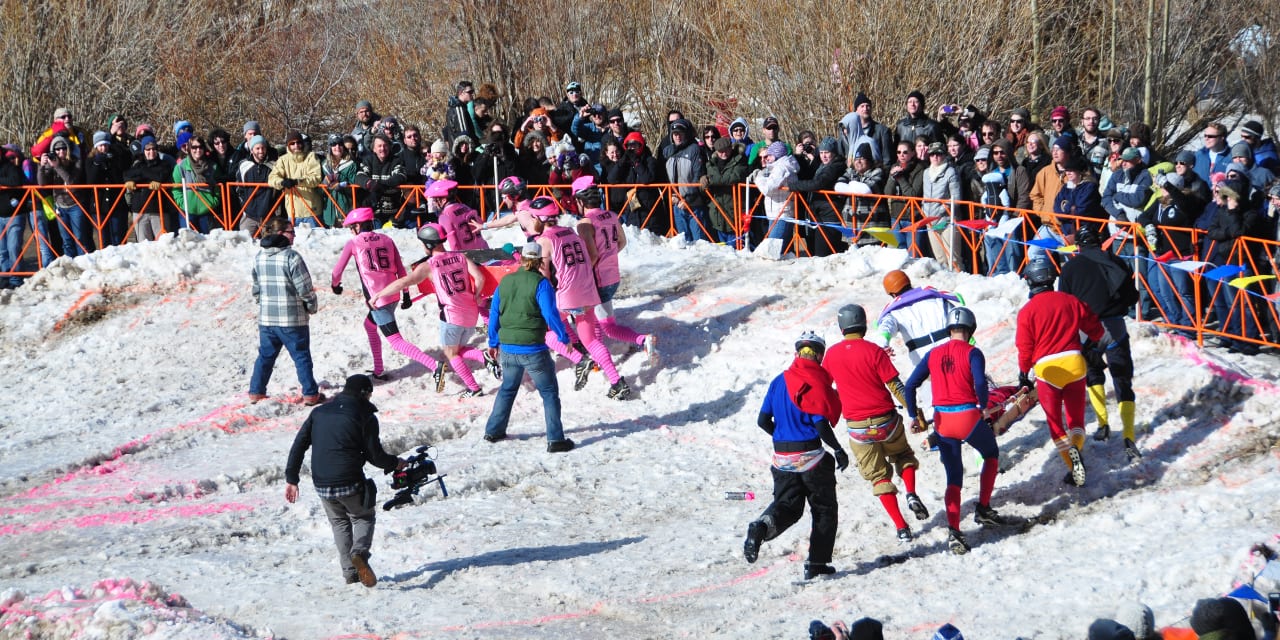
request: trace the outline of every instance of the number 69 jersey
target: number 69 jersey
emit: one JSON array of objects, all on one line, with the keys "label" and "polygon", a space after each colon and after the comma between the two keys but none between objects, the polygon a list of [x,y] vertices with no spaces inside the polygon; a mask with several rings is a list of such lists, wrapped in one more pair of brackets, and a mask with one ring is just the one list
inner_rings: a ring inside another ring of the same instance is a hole
[{"label": "number 69 jersey", "polygon": [[550,255],[555,277],[557,306],[562,310],[592,307],[599,304],[600,300],[595,281],[594,270],[582,240],[573,230],[565,227],[548,227],[540,237],[549,241]]},{"label": "number 69 jersey", "polygon": [[[406,275],[406,270],[395,243],[389,236],[367,230],[348,240],[331,275],[331,284],[338,284],[349,260],[354,256],[366,298],[372,293],[380,291],[392,282]],[[398,302],[397,296],[392,295],[370,302],[375,308]]]},{"label": "number 69 jersey", "polygon": [[475,284],[468,267],[469,260],[464,254],[455,252],[444,252],[433,255],[428,261],[431,271],[433,288],[442,309],[442,316],[445,322],[464,327],[474,327],[480,314],[476,297]]}]

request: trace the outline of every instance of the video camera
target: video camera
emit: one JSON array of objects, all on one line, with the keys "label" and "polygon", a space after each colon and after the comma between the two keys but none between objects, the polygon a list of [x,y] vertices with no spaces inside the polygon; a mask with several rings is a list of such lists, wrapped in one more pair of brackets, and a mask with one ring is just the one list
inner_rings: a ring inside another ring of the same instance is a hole
[{"label": "video camera", "polygon": [[408,458],[406,466],[400,470],[393,472],[390,487],[398,492],[383,505],[383,510],[388,511],[413,502],[413,498],[423,486],[433,483],[438,483],[443,497],[447,497],[448,493],[443,478],[445,474],[438,474],[435,462],[432,457],[435,447],[429,444],[417,447],[414,455]]}]

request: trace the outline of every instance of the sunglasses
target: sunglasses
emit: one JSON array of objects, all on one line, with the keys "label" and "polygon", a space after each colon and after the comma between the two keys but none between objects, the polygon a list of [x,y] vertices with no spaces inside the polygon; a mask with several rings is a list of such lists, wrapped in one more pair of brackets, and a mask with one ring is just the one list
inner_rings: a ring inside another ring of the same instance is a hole
[{"label": "sunglasses", "polygon": [[982,136],[987,137],[993,137],[997,135],[996,132],[992,131],[984,131],[983,133],[982,131]]},{"label": "sunglasses", "polygon": [[58,119],[66,120],[70,120],[74,117],[70,114],[66,114],[62,116]]},{"label": "sunglasses", "polygon": [[990,155],[997,156],[1004,156],[1005,152],[1002,150],[992,150]]},{"label": "sunglasses", "polygon": [[1059,118],[1052,118],[1051,121],[1053,123],[1065,123],[1067,119]]},{"label": "sunglasses", "polygon": [[1256,136],[1250,134],[1242,133],[1241,134],[1241,138],[1244,140],[1252,140],[1256,139]]},{"label": "sunglasses", "polygon": [[1203,138],[1208,139],[1216,139],[1222,136],[1215,134],[1211,134],[1205,133],[1204,135],[1203,133]]},{"label": "sunglasses", "polygon": [[1013,124],[1023,124],[1025,120],[1021,119],[1011,119],[1010,122],[1011,126]]},{"label": "sunglasses", "polygon": [[203,150],[204,148],[203,146],[199,145],[190,145],[189,148],[191,150]]}]

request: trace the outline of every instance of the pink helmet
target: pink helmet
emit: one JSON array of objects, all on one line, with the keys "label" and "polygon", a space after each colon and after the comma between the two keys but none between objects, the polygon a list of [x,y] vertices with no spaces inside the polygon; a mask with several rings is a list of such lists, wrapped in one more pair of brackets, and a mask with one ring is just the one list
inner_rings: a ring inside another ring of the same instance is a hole
[{"label": "pink helmet", "polygon": [[532,200],[529,205],[529,210],[535,218],[546,220],[557,218],[560,214],[559,208],[555,200],[549,197],[542,196]]},{"label": "pink helmet", "polygon": [[571,192],[575,195],[584,190],[593,187],[595,183],[595,176],[585,175],[573,180],[571,187]]},{"label": "pink helmet", "polygon": [[374,218],[373,213],[373,209],[368,207],[355,208],[347,214],[343,222],[343,226],[348,226],[372,221]]},{"label": "pink helmet", "polygon": [[524,193],[526,186],[525,182],[517,176],[510,176],[502,180],[499,184],[498,189],[501,194],[513,197],[517,197]]},{"label": "pink helmet", "polygon": [[458,182],[447,180],[437,180],[428,185],[425,191],[425,197],[446,197],[450,194],[451,190],[458,186]]}]

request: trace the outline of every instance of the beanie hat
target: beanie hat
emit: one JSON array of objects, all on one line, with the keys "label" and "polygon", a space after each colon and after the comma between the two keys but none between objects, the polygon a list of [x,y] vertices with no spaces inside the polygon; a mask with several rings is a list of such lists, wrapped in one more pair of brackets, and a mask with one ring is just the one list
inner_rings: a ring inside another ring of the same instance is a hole
[{"label": "beanie hat", "polygon": [[933,636],[931,640],[963,640],[963,637],[959,629],[948,622],[938,629]]},{"label": "beanie hat", "polygon": [[1020,117],[1023,121],[1028,122],[1030,121],[1030,114],[1029,110],[1025,108],[1020,107],[1012,110],[1010,115]]},{"label": "beanie hat", "polygon": [[1225,630],[1239,633],[1248,628],[1248,635],[1237,635],[1233,633],[1230,637],[1256,637],[1246,612],[1241,604],[1233,598],[1227,597],[1201,599],[1197,602],[1190,618],[1190,625],[1195,632],[1201,636],[1211,632]]},{"label": "beanie hat", "polygon": [[248,148],[251,152],[255,146],[260,145],[266,145],[267,142],[264,136],[260,135],[254,135],[248,142]]},{"label": "beanie hat", "polygon": [[1064,171],[1071,171],[1081,173],[1087,171],[1089,166],[1086,160],[1082,157],[1076,154],[1072,154],[1064,161],[1063,166]]},{"label": "beanie hat", "polygon": [[295,141],[301,142],[303,138],[300,132],[296,130],[291,130],[287,135],[285,141],[286,146]]},{"label": "beanie hat", "polygon": [[838,151],[839,145],[838,141],[834,137],[828,136],[821,141],[818,146],[818,151],[826,151],[834,154]]},{"label": "beanie hat", "polygon": [[342,391],[344,394],[357,396],[366,395],[372,393],[373,387],[372,380],[369,376],[362,374],[356,374],[347,378]]},{"label": "beanie hat", "polygon": [[262,129],[258,121],[247,121],[243,127],[243,133],[247,134],[251,131],[257,132],[261,132]]},{"label": "beanie hat", "polygon": [[1195,156],[1194,152],[1187,150],[1181,150],[1176,155],[1175,162],[1185,164],[1193,167],[1195,163]]},{"label": "beanie hat", "polygon": [[[1129,629],[1137,640],[1146,640],[1157,636],[1153,612],[1148,606],[1139,602],[1133,601],[1121,605],[1117,612],[1115,620]],[[1169,178],[1171,183],[1176,174],[1171,174]]]},{"label": "beanie hat", "polygon": [[859,91],[856,96],[854,100],[854,108],[855,112],[862,104],[870,104],[871,100],[861,91]]},{"label": "beanie hat", "polygon": [[1245,176],[1248,172],[1246,168],[1241,164],[1237,162],[1230,162],[1227,166],[1225,171],[1228,175],[1233,171],[1238,173]]},{"label": "beanie hat", "polygon": [[1055,119],[1060,118],[1070,120],[1070,113],[1066,106],[1057,106],[1051,111],[1050,118]]},{"label": "beanie hat", "polygon": [[109,127],[117,121],[124,121],[125,119],[123,115],[119,113],[111,113],[108,119],[108,125]]},{"label": "beanie hat", "polygon": [[1230,157],[1234,158],[1239,157],[1252,158],[1253,154],[1252,149],[1248,143],[1241,141],[1231,146],[1230,151]]},{"label": "beanie hat", "polygon": [[141,148],[144,149],[150,145],[155,145],[157,140],[152,136],[148,135],[142,137],[139,141]]},{"label": "beanie hat", "polygon": [[868,617],[864,617],[857,620],[850,625],[848,632],[848,636],[849,640],[884,640],[883,627],[881,621]]},{"label": "beanie hat", "polygon": [[1211,184],[1215,185],[1219,185],[1223,183],[1227,180],[1226,173],[1224,172],[1216,172],[1211,174],[1210,178]]},{"label": "beanie hat", "polygon": [[194,136],[191,132],[187,131],[183,131],[177,135],[176,142],[176,146],[179,148],[186,146]]},{"label": "beanie hat", "polygon": [[448,144],[442,139],[437,138],[431,145],[430,150],[431,153],[449,153]]},{"label": "beanie hat", "polygon": [[1244,123],[1241,127],[1242,133],[1247,132],[1251,135],[1257,138],[1262,138],[1265,132],[1262,123],[1252,120]]},{"label": "beanie hat", "polygon": [[190,121],[184,120],[176,121],[173,127],[175,136],[184,129],[194,129]]},{"label": "beanie hat", "polygon": [[357,102],[356,107],[357,110],[362,109],[368,109],[372,110],[372,103],[368,100],[361,100]]},{"label": "beanie hat", "polygon": [[642,146],[645,146],[646,142],[642,134],[637,131],[631,131],[624,139],[624,147],[633,143],[638,143]]},{"label": "beanie hat", "polygon": [[70,145],[68,139],[62,135],[58,135],[53,138],[49,147],[50,151],[56,150],[59,148],[65,148],[69,149]]},{"label": "beanie hat", "polygon": [[93,136],[93,146],[96,146],[100,144],[110,144],[111,140],[110,135],[104,131],[96,131]]},{"label": "beanie hat", "polygon": [[1074,145],[1071,137],[1064,135],[1060,135],[1055,138],[1052,146],[1057,147],[1069,152],[1073,150]]},{"label": "beanie hat", "polygon": [[1114,620],[1108,619],[1096,619],[1089,627],[1087,636],[1087,640],[1136,640],[1132,631]]},{"label": "beanie hat", "polygon": [[624,118],[622,110],[618,108],[608,110],[607,116],[609,119],[620,118]]},{"label": "beanie hat", "polygon": [[714,142],[713,147],[715,151],[727,151],[731,149],[733,144],[730,138],[724,137],[720,137]]},{"label": "beanie hat", "polygon": [[1166,185],[1176,189],[1181,189],[1185,188],[1185,180],[1182,175],[1175,173],[1165,174],[1166,181]]},{"label": "beanie hat", "polygon": [[134,134],[136,138],[142,138],[145,134],[150,133],[154,133],[154,129],[150,124],[146,123],[139,123],[135,129],[135,134]]},{"label": "beanie hat", "polygon": [[786,144],[781,141],[775,141],[769,145],[765,150],[765,154],[770,156],[777,160],[787,156],[788,154]]},{"label": "beanie hat", "polygon": [[70,110],[61,107],[56,109],[53,115],[53,120],[58,121],[64,116],[70,114]]},{"label": "beanie hat", "polygon": [[917,89],[910,92],[907,96],[908,99],[915,97],[921,104],[925,103],[925,96],[922,92]]},{"label": "beanie hat", "polygon": [[1275,184],[1277,185],[1273,185],[1269,191],[1268,196],[1272,198],[1280,198],[1280,184]]},{"label": "beanie hat", "polygon": [[[973,158],[974,161],[983,160],[990,160],[991,155],[989,148],[984,146],[978,149],[974,155]],[[938,144],[937,142],[932,144]]]}]

